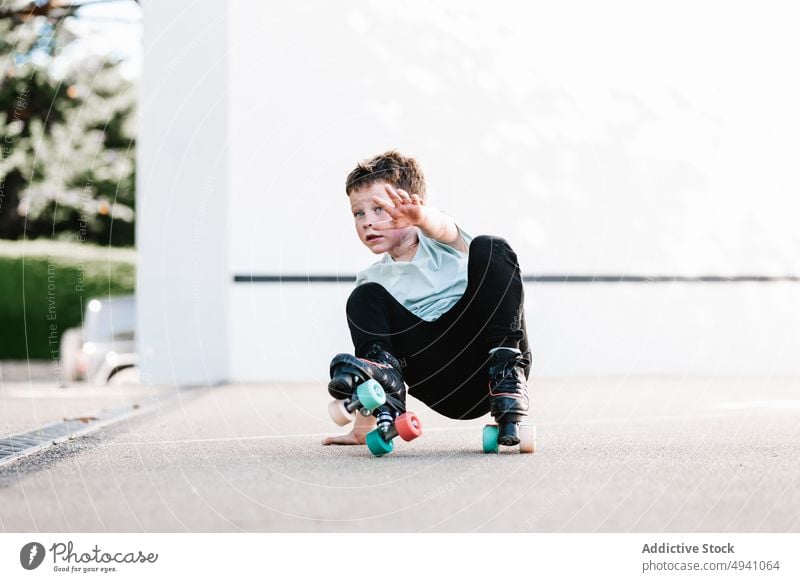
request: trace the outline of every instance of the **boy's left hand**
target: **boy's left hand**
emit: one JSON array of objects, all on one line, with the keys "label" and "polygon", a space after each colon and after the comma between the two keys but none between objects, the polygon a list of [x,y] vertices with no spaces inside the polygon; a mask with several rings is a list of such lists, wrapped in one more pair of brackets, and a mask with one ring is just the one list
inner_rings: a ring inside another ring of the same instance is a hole
[{"label": "boy's left hand", "polygon": [[419,225],[425,221],[426,213],[422,199],[416,194],[409,195],[405,190],[386,184],[385,189],[391,203],[387,205],[387,200],[376,196],[372,197],[373,202],[384,210],[391,218],[387,220],[378,222],[373,224],[373,230],[382,230],[397,229]]}]

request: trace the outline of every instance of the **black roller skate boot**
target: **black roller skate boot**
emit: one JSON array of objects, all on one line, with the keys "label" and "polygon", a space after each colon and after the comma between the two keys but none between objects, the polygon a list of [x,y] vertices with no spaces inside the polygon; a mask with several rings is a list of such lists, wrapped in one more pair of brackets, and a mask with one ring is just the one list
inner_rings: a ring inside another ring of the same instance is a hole
[{"label": "black roller skate boot", "polygon": [[529,407],[529,400],[525,372],[525,368],[530,365],[530,352],[522,353],[518,350],[511,348],[499,348],[491,353],[488,369],[489,381],[490,405],[491,413],[498,425],[497,442],[502,445],[511,446],[520,444],[519,424],[527,415]]},{"label": "black roller skate boot", "polygon": [[405,412],[405,386],[399,361],[393,355],[386,351],[380,345],[374,344],[363,359],[349,354],[339,354],[334,357],[330,365],[330,373],[331,379],[328,386],[329,392],[334,398],[341,400],[352,399],[361,384],[371,379],[375,380],[382,387],[385,394],[385,404],[376,409],[378,413],[382,411],[390,413],[392,421],[396,416]]},{"label": "black roller skate boot", "polygon": [[336,400],[329,405],[329,411],[334,421],[343,426],[351,421],[356,410],[364,416],[374,415],[377,427],[365,435],[365,443],[372,454],[379,457],[392,452],[394,447],[393,440],[398,436],[408,442],[422,435],[421,423],[414,413],[406,410],[406,390],[400,362],[377,343],[370,348],[365,357],[361,358],[346,354],[339,354],[331,361],[329,391]]}]

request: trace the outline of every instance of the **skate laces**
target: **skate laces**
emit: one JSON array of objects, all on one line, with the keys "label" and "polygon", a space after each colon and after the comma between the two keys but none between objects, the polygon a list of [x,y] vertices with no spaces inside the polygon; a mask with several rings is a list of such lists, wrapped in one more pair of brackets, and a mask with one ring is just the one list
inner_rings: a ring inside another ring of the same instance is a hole
[{"label": "skate laces", "polygon": [[[526,387],[524,380],[519,377],[517,367],[522,374],[524,379],[524,368],[530,364],[530,360],[527,356],[527,352],[522,354],[513,354],[511,357],[493,356],[489,364],[490,376],[488,384],[490,396],[507,396],[520,398]],[[500,388],[514,390],[510,392],[495,391]]]},{"label": "skate laces", "polygon": [[401,371],[401,367],[399,361],[390,353],[377,345],[374,345],[367,353],[363,359],[377,366],[385,369],[388,368],[393,368],[400,373]]},{"label": "skate laces", "polygon": [[389,363],[372,360],[365,358],[361,358],[362,360],[371,364],[377,367],[385,369],[389,368],[393,368],[393,366]]},{"label": "skate laces", "polygon": [[[395,373],[400,384],[399,390],[400,398],[399,402],[403,410],[405,406],[404,402],[405,398],[405,386],[402,369],[400,362],[389,352],[375,344],[361,359],[368,362],[381,369],[386,371],[387,374]],[[398,395],[387,390],[387,399],[394,399]]]}]

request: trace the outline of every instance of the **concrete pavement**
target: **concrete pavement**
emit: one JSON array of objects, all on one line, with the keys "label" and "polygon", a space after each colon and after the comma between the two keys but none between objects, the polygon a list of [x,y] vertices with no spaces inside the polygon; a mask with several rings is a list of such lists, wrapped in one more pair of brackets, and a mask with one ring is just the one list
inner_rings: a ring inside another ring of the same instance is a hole
[{"label": "concrete pavement", "polygon": [[[221,531],[335,531],[754,532],[800,532],[800,380],[792,378],[626,378],[542,380],[534,381],[533,418],[539,435],[536,455],[481,453],[481,428],[486,419],[452,422],[413,400],[409,407],[421,417],[426,434],[412,443],[399,443],[392,455],[373,459],[364,447],[322,447],[321,437],[341,431],[327,418],[325,384],[233,385],[175,391],[139,387],[122,394],[130,398],[157,395],[164,403],[159,410],[50,449],[0,469],[0,531],[216,532]],[[8,396],[32,391],[27,386],[4,384],[0,415],[5,431],[43,417],[43,410],[77,409],[82,390],[99,404],[104,388],[73,388],[28,401]],[[25,417],[23,408],[35,406],[39,413]],[[123,396],[106,391],[105,396],[113,401]]]}]

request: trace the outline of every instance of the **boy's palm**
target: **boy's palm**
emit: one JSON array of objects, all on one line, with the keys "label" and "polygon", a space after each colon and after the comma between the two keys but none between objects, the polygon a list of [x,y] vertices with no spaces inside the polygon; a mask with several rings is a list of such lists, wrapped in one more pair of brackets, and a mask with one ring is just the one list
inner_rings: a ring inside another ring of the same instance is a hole
[{"label": "boy's palm", "polygon": [[354,431],[347,433],[348,434],[325,437],[322,442],[323,445],[362,445],[366,443],[365,436],[367,436],[358,434]]},{"label": "boy's palm", "polygon": [[375,417],[364,417],[359,415],[356,419],[351,431],[346,434],[341,435],[329,436],[323,439],[322,444],[325,445],[364,445],[366,441],[366,436],[375,426]]},{"label": "boy's palm", "polygon": [[404,189],[397,189],[386,183],[385,188],[391,204],[387,204],[386,200],[376,196],[372,197],[373,202],[381,207],[391,218],[373,224],[373,229],[378,231],[382,230],[397,229],[418,225],[424,222],[427,213],[422,200],[417,194],[408,194]]}]

